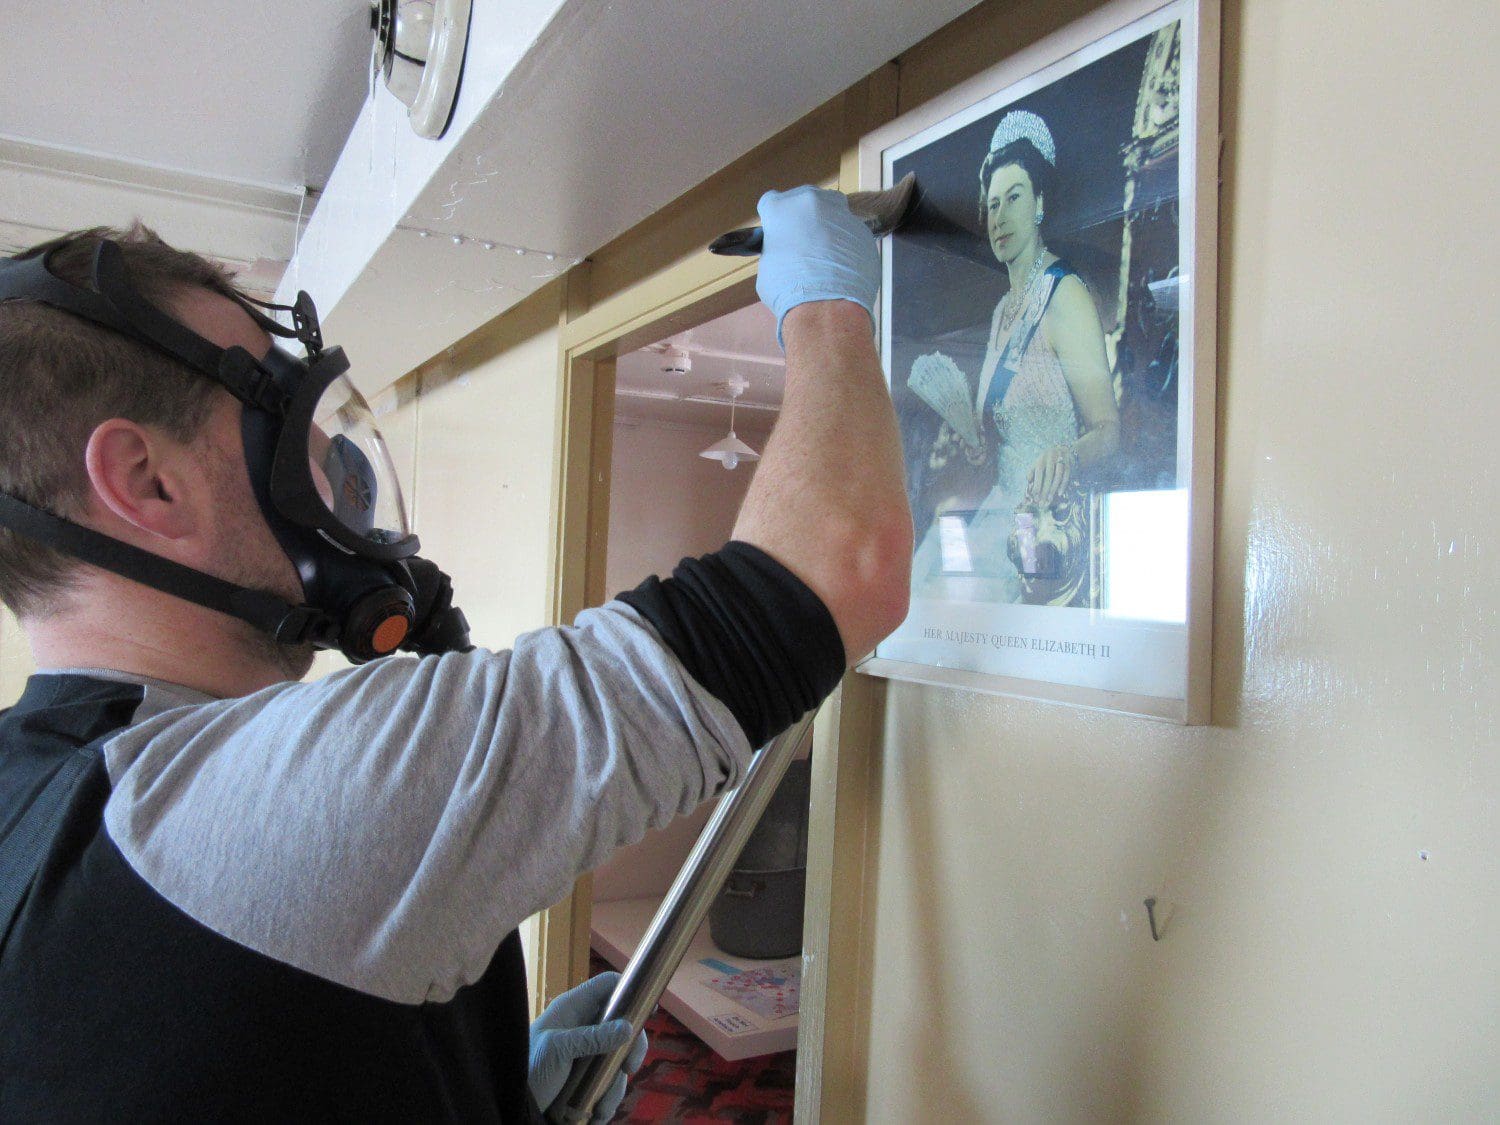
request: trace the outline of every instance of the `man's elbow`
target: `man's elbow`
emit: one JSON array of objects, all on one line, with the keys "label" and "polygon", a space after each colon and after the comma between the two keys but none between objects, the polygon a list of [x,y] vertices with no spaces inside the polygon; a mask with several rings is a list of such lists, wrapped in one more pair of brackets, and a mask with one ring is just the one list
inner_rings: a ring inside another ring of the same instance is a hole
[{"label": "man's elbow", "polygon": [[845,579],[838,584],[835,605],[831,607],[845,646],[847,660],[851,666],[867,654],[905,620],[909,607],[913,536],[909,513],[904,513],[865,529],[857,541],[850,544]]}]

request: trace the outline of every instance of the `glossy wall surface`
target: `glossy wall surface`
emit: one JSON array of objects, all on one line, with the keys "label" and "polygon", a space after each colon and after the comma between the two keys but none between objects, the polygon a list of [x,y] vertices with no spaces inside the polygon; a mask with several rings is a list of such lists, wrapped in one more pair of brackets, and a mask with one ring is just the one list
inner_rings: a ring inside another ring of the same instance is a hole
[{"label": "glossy wall surface", "polygon": [[[1500,1116],[1500,975],[1495,954],[1500,918],[1496,657],[1500,646],[1500,488],[1492,462],[1500,395],[1495,379],[1493,133],[1500,92],[1489,63],[1500,40],[1500,12],[1491,5],[1225,0],[1217,566],[1213,725],[1196,729],[904,684],[888,691],[872,877],[874,935],[865,1119],[884,1122],[1477,1120]],[[902,62],[902,108],[1010,50],[1042,16],[1034,5],[989,5]],[[1160,943],[1147,933],[1146,896],[1175,906]]]},{"label": "glossy wall surface", "polygon": [[15,619],[6,608],[0,606],[0,708],[7,707],[14,703],[21,693],[26,679],[34,669],[30,648]]}]

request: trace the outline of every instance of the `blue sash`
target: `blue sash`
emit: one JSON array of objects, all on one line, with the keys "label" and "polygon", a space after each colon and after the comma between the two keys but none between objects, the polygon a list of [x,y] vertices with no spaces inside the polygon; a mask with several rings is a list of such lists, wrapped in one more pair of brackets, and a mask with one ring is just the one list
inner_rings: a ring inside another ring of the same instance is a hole
[{"label": "blue sash", "polygon": [[1065,276],[1077,272],[1061,258],[1044,270],[1044,275],[1053,279],[1040,310],[1035,316],[1017,326],[1008,339],[991,380],[981,411],[981,425],[994,426],[995,409],[1003,400],[1005,394],[1016,375],[1020,364],[1036,333],[1060,282]]}]

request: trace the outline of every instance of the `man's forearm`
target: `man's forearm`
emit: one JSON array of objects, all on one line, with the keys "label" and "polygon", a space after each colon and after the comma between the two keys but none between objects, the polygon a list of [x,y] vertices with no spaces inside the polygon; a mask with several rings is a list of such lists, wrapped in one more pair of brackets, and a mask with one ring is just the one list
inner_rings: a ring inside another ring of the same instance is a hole
[{"label": "man's forearm", "polygon": [[782,327],[787,356],[786,390],[781,415],[740,513],[733,535],[767,551],[800,577],[827,604],[837,622],[849,661],[862,657],[905,616],[912,544],[912,524],[905,488],[898,428],[872,338],[869,314],[851,301],[818,301],[797,306],[787,313]]}]

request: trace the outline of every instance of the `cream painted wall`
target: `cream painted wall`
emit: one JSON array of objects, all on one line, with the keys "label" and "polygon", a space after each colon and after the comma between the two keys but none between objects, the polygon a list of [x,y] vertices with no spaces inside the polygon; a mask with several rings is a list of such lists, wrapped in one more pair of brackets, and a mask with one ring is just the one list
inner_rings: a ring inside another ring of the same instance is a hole
[{"label": "cream painted wall", "polygon": [[453,577],[457,603],[469,617],[474,643],[493,648],[508,648],[518,634],[546,624],[551,533],[554,510],[552,479],[559,411],[557,330],[562,287],[554,284],[531,298],[496,323],[422,371],[418,410],[414,518],[425,552]]},{"label": "cream painted wall", "polygon": [[[1475,0],[1424,4],[1231,0],[1225,7],[1220,462],[1213,726],[1192,729],[902,684],[888,693],[876,826],[866,1116],[868,1121],[1490,1121],[1500,1115],[1500,861],[1496,835],[1500,492],[1490,455],[1499,414],[1492,271],[1500,246],[1493,220],[1500,8]],[[990,6],[963,27],[962,50],[991,60],[1015,5]],[[1176,905],[1162,942],[1152,943],[1141,900],[1153,894]]]},{"label": "cream painted wall", "polygon": [[0,605],[0,708],[8,707],[16,701],[24,687],[25,681],[34,669],[29,645],[17,622],[7,609]]}]

